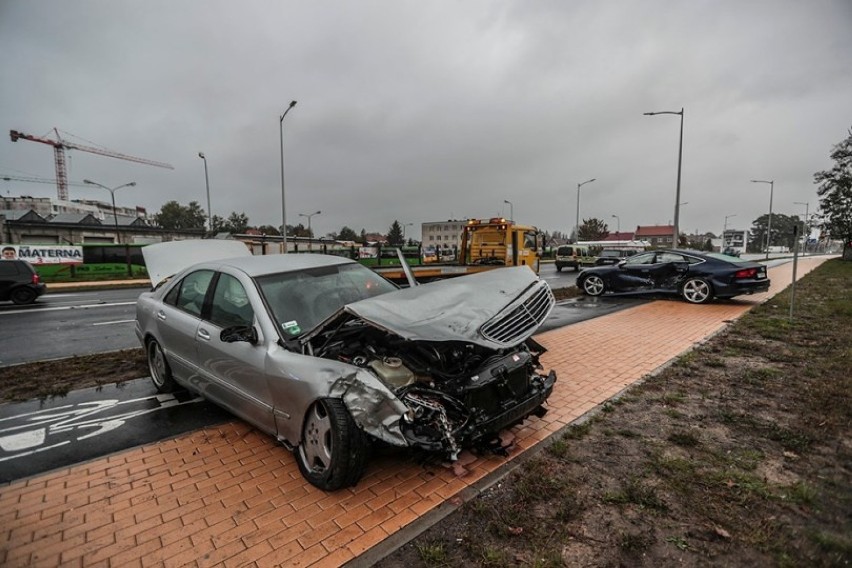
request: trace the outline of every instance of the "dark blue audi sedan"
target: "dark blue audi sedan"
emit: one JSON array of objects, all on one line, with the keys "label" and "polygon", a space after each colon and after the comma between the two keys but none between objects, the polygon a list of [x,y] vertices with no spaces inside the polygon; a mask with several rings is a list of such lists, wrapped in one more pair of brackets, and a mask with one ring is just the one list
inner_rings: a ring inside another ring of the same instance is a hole
[{"label": "dark blue audi sedan", "polygon": [[638,254],[611,266],[603,266],[587,269],[581,272],[575,284],[586,294],[592,296],[600,296],[604,294],[677,294],[690,303],[700,304],[708,302],[715,298],[726,299],[741,295],[767,291],[770,285],[765,266],[760,263],[718,253],[687,250],[657,250]]}]

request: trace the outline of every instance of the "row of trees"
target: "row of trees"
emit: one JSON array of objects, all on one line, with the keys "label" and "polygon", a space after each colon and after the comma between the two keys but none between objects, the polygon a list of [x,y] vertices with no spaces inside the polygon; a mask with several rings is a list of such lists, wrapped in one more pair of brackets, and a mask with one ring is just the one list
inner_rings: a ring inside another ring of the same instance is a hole
[{"label": "row of trees", "polygon": [[[820,198],[820,212],[807,221],[807,226],[817,226],[834,239],[842,239],[844,243],[844,258],[852,259],[852,128],[848,137],[833,147],[830,157],[835,163],[831,169],[814,173],[814,181],[818,186],[817,193]],[[753,220],[748,247],[751,252],[761,252],[767,242],[771,246],[785,246],[791,249],[795,244],[793,226],[802,227],[803,220],[799,217],[773,213],[771,232],[767,241],[768,214]],[[197,201],[193,201],[184,206],[175,201],[168,201],[156,216],[157,224],[165,229],[178,230],[204,229],[208,217]],[[215,215],[211,219],[212,233],[225,232],[244,233],[251,228],[255,228],[266,235],[280,235],[280,228],[268,225],[252,227],[246,214],[233,212],[225,219]],[[584,219],[577,232],[580,241],[603,241],[610,233],[608,225],[600,218]],[[340,231],[326,234],[329,239],[366,243],[366,231],[361,229],[360,234],[345,225]],[[387,238],[391,245],[402,245],[405,241],[403,227],[396,219],[389,228]],[[712,234],[707,233],[708,240],[689,241],[684,234],[679,237],[679,245],[705,249]],[[303,237],[313,237],[312,232],[301,224],[287,227],[287,235]],[[558,238],[563,236],[558,231],[549,235]]]},{"label": "row of trees", "polygon": [[[174,230],[206,230],[207,216],[197,201],[192,201],[187,205],[182,205],[176,201],[170,201],[165,203],[155,218],[157,225],[165,229]],[[254,229],[264,234],[277,236],[281,235],[280,228],[270,225],[251,226],[248,216],[244,213],[232,212],[226,219],[216,215],[212,216],[210,233],[215,234],[222,232],[228,232],[234,234],[245,234],[249,229]],[[359,233],[347,226],[343,226],[339,232],[331,232],[326,235],[328,239],[364,243],[368,240],[366,230],[362,228]],[[405,240],[401,223],[395,220],[389,228],[387,236],[389,243],[397,246],[404,244]],[[287,236],[314,238],[313,231],[301,224],[287,226]]]}]

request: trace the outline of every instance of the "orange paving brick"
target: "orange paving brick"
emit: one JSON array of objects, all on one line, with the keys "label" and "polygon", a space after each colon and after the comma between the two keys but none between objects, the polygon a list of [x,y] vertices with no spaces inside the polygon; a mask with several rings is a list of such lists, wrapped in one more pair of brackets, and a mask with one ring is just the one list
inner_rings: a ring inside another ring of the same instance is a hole
[{"label": "orange paving brick", "polygon": [[[457,495],[504,467],[505,463],[668,362],[790,284],[793,267],[789,263],[769,270],[773,282],[771,292],[699,307],[679,301],[657,301],[539,335],[536,339],[549,350],[541,359],[546,369],[555,368],[559,377],[544,420],[533,419],[513,430],[517,440],[509,458],[483,454],[466,465],[467,476],[457,478],[450,468],[418,464],[393,456],[377,456],[358,486],[328,495],[303,481],[293,457],[269,437],[238,421],[216,426],[2,486],[0,490],[0,563],[9,567],[70,565],[149,566],[265,566],[290,565],[337,566],[351,561],[445,503],[458,503]],[[798,265],[801,276],[820,264],[824,258],[803,258]],[[578,360],[575,354],[593,350],[620,356]]]}]

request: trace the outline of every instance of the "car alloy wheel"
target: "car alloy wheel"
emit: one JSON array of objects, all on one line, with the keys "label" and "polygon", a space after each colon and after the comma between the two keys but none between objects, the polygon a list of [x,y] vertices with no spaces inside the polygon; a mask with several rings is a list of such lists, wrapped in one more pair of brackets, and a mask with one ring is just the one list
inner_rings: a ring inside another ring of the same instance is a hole
[{"label": "car alloy wheel", "polygon": [[683,285],[681,291],[682,297],[688,302],[696,304],[702,304],[712,300],[712,290],[710,284],[702,278],[689,278]]},{"label": "car alloy wheel", "polygon": [[148,367],[151,378],[158,392],[163,393],[172,392],[177,386],[173,378],[164,354],[161,348],[156,340],[150,339],[147,344],[146,351]]},{"label": "car alloy wheel", "polygon": [[338,399],[324,399],[318,401],[311,406],[305,417],[301,442],[296,452],[297,461],[301,472],[308,481],[321,489],[331,491],[356,484],[362,475],[366,464],[369,447],[366,437],[354,422],[344,404]]},{"label": "car alloy wheel", "polygon": [[605,288],[604,283],[601,277],[593,274],[588,276],[583,282],[583,289],[585,293],[591,296],[599,296],[603,293]]}]

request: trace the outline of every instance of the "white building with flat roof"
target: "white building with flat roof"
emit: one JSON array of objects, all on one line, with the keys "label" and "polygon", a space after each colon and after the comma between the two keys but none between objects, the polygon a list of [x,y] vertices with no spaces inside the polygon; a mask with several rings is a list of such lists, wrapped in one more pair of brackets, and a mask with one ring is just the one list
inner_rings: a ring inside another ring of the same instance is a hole
[{"label": "white building with flat roof", "polygon": [[446,249],[457,250],[460,245],[460,241],[463,227],[467,225],[467,220],[449,220],[438,222],[424,222],[421,226],[421,239],[423,248]]}]

